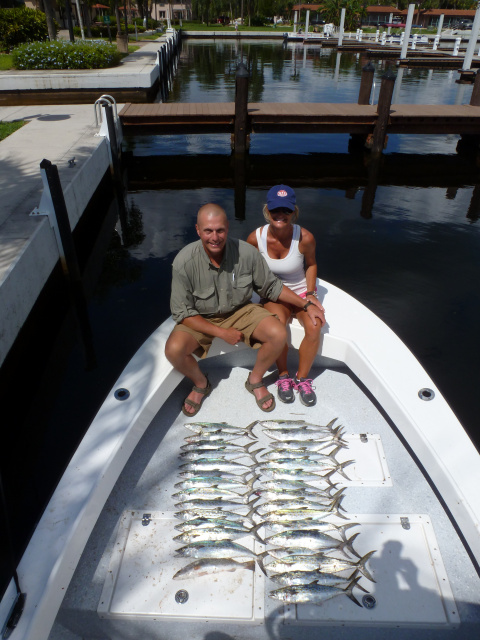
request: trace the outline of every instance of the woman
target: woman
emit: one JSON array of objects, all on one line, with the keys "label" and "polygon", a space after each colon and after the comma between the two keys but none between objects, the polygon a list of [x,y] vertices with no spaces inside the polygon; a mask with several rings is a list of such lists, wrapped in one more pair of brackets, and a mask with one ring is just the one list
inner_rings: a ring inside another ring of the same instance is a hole
[{"label": "woman", "polygon": [[[294,190],[285,185],[278,185],[271,188],[267,195],[267,202],[262,212],[268,224],[251,233],[246,240],[258,249],[263,256],[272,272],[280,278],[286,286],[308,301],[316,297],[316,287],[317,267],[315,255],[315,239],[309,231],[295,224],[299,214]],[[276,383],[278,390],[278,397],[282,402],[291,403],[295,399],[294,390],[298,391],[302,403],[308,406],[316,405],[316,396],[312,386],[312,381],[308,376],[319,346],[321,328],[325,323],[325,319],[315,326],[308,317],[306,311],[281,302],[264,301],[265,308],[276,315],[286,325],[294,314],[305,329],[305,336],[299,348],[299,361],[298,370],[294,379],[290,375],[287,368],[288,345],[287,344],[276,362],[280,377]]]}]

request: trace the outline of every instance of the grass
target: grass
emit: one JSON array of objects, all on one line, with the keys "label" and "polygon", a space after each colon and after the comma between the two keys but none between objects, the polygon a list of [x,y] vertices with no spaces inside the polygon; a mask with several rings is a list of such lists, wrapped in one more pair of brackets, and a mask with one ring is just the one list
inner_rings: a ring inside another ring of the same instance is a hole
[{"label": "grass", "polygon": [[20,128],[27,123],[22,120],[11,122],[6,122],[0,121],[0,141],[3,140]]},{"label": "grass", "polygon": [[9,70],[13,68],[13,63],[12,56],[9,54],[0,54],[0,70]]}]

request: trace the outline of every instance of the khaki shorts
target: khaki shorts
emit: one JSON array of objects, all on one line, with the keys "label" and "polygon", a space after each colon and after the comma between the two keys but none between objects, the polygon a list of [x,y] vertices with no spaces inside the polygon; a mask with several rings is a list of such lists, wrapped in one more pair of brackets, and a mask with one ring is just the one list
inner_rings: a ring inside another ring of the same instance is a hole
[{"label": "khaki shorts", "polygon": [[[258,304],[248,304],[227,315],[205,318],[210,322],[222,328],[234,328],[243,333],[243,342],[248,346],[255,348],[259,348],[261,343],[252,338],[252,334],[263,319],[270,316],[277,317]],[[214,337],[194,330],[182,324],[177,324],[173,331],[182,331],[191,335],[196,339],[200,346],[194,351],[195,355],[202,358],[206,356],[214,338]]]}]

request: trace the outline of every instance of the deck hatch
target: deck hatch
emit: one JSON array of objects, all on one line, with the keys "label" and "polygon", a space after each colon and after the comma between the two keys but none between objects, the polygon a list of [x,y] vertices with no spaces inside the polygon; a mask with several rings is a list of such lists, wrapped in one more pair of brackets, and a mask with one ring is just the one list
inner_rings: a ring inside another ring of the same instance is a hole
[{"label": "deck hatch", "polygon": [[[145,512],[126,511],[123,515],[116,543],[111,557],[108,575],[97,610],[101,617],[129,619],[144,618],[157,619],[226,620],[238,622],[253,622],[256,618],[264,619],[264,578],[257,566],[255,571],[244,569],[221,573],[214,576],[198,576],[194,579],[178,580],[171,579],[176,572],[194,560],[189,558],[174,558],[175,550],[183,545],[172,538],[179,533],[173,526],[179,523],[172,512],[150,512],[150,524],[146,528],[142,521]],[[239,538],[238,543],[252,549],[255,544],[251,537]]]},{"label": "deck hatch", "polygon": [[[361,556],[376,548],[377,552],[368,560],[367,567],[377,582],[373,583],[362,576],[360,583],[370,594],[355,589],[354,594],[359,601],[367,594],[374,607],[358,607],[343,595],[319,605],[283,606],[267,594],[280,586],[267,579],[256,566],[255,572],[246,569],[210,576],[197,576],[193,579],[173,580],[173,575],[192,560],[187,558],[174,558],[175,549],[180,545],[172,540],[177,531],[173,528],[178,522],[171,512],[152,512],[150,526],[142,526],[143,512],[126,511],[123,515],[118,536],[111,556],[109,570],[97,611],[102,618],[135,619],[190,620],[194,621],[262,624],[273,616],[278,623],[286,625],[344,625],[376,627],[399,627],[450,628],[459,625],[459,616],[429,516],[413,514],[390,515],[348,514],[350,520],[361,525],[351,531],[360,531],[353,546]],[[259,553],[264,548],[248,536],[237,541]],[[410,524],[409,530],[402,527],[402,520],[407,517]]]}]

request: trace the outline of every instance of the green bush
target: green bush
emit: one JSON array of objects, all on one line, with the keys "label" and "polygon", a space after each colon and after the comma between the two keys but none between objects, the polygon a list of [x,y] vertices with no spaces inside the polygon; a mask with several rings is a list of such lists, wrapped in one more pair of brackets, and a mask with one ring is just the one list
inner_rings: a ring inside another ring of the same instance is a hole
[{"label": "green bush", "polygon": [[[108,26],[91,25],[91,31],[92,37],[97,38],[109,38],[108,30]],[[115,38],[117,33],[117,29],[116,25],[110,25],[110,34],[112,38]],[[74,27],[73,30],[75,36],[80,37],[81,33],[80,27]],[[84,33],[86,36],[86,29],[84,26]]]},{"label": "green bush", "polygon": [[94,69],[110,67],[117,65],[122,56],[115,45],[104,41],[95,41],[87,40],[74,42],[58,41],[24,44],[12,51],[14,65],[18,69]]},{"label": "green bush", "polygon": [[26,8],[19,8],[15,9],[0,9],[0,50],[9,50],[22,43],[48,40],[48,31],[45,14],[42,12]]}]

